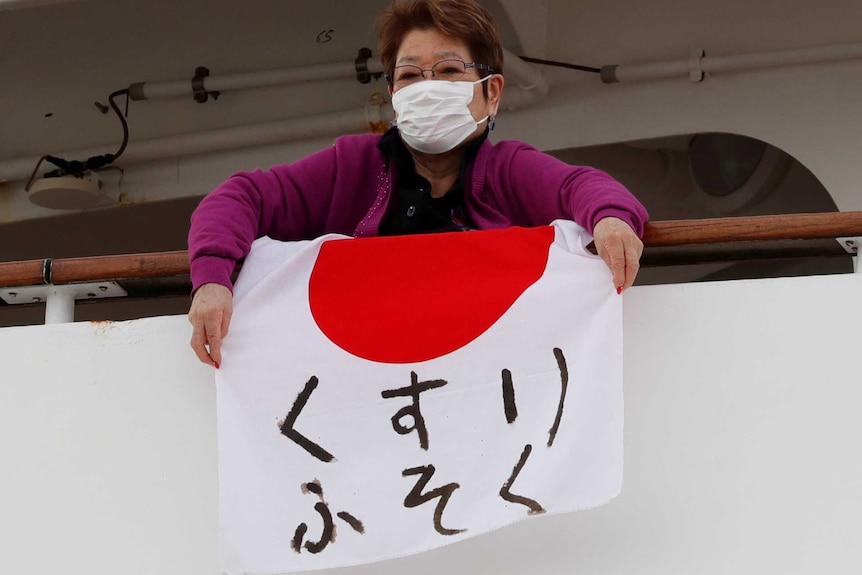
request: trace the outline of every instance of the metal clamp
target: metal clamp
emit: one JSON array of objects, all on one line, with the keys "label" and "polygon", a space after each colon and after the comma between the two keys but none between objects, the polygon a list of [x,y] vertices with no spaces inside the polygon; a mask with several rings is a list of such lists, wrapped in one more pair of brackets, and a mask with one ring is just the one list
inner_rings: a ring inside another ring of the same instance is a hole
[{"label": "metal clamp", "polygon": [[208,68],[203,66],[199,66],[195,68],[195,75],[192,79],[192,88],[194,100],[199,103],[204,103],[208,101],[209,96],[212,96],[214,100],[218,99],[220,93],[216,91],[207,91],[204,84],[205,78],[209,76],[210,72]]},{"label": "metal clamp", "polygon": [[369,84],[372,78],[376,80],[382,77],[382,72],[373,72],[369,71],[368,63],[373,54],[370,48],[360,48],[356,59],[355,60],[355,68],[357,81],[363,84]]}]

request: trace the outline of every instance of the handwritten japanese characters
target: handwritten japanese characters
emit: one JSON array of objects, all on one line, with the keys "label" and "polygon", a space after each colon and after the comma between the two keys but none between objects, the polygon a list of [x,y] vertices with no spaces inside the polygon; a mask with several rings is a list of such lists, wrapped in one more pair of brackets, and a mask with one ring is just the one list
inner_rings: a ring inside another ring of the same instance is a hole
[{"label": "handwritten japanese characters", "polygon": [[[417,374],[411,370],[411,382],[410,386],[398,389],[381,391],[382,398],[402,397],[407,396],[412,397],[412,403],[398,410],[392,418],[393,429],[400,435],[405,435],[414,431],[418,433],[420,447],[427,451],[429,439],[425,421],[421,413],[419,399],[421,393],[444,386],[448,383],[443,379],[418,382]],[[409,416],[413,421],[412,427],[406,427],[401,423],[401,419]]]},{"label": "handwritten japanese characters", "polygon": [[[322,552],[330,543],[335,542],[336,532],[331,511],[323,495],[323,490],[319,480],[302,484],[302,492],[318,495],[319,500],[314,506],[315,511],[319,514],[323,524],[321,534],[317,542],[306,541],[304,546],[307,551],[314,554]],[[297,526],[290,547],[299,554],[302,550],[304,537],[308,529],[307,524],[303,522]],[[355,531],[360,534],[364,534],[364,527],[363,522],[346,511],[340,511],[335,515],[344,521]]]},{"label": "handwritten japanese characters", "polygon": [[[410,371],[410,384],[401,388],[384,390],[379,394],[383,399],[410,398],[410,403],[398,409],[391,419],[392,430],[403,436],[416,432],[420,449],[428,452],[430,439],[427,424],[422,414],[420,400],[421,394],[442,388],[449,382],[441,379],[419,381],[416,371]],[[431,463],[402,470],[402,477],[418,476],[415,485],[404,497],[403,504],[405,508],[415,508],[437,499],[432,519],[435,531],[445,537],[465,532],[467,528],[448,528],[443,525],[443,513],[460,484],[454,481],[428,489],[437,468]],[[318,377],[312,376],[298,395],[286,417],[279,427],[281,433],[313,457],[327,463],[338,461],[327,450],[303,435],[294,428],[298,417],[319,384]],[[504,501],[525,506],[529,515],[545,513],[543,506],[532,498],[512,493],[511,488],[526,464],[533,449],[532,444],[526,444],[510,476],[506,478],[499,490],[499,496]],[[319,482],[303,483],[303,491],[319,495],[320,501],[313,506],[323,520],[323,531],[317,542],[305,541],[305,549],[312,553],[320,553],[335,537],[332,513],[323,498],[322,488]],[[561,349],[554,347],[553,352],[559,372],[561,391],[555,417],[548,433],[547,447],[552,447],[562,419],[569,377],[565,357]],[[508,424],[514,424],[518,414],[514,391],[514,380],[510,370],[504,368],[501,373],[504,415]],[[308,526],[302,522],[296,529],[291,547],[299,554]],[[338,514],[358,533],[364,533],[364,525],[346,511]]]}]

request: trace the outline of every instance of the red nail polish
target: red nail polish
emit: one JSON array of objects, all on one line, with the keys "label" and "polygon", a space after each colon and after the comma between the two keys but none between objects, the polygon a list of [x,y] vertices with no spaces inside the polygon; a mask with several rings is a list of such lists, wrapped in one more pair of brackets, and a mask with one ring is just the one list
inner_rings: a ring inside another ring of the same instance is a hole
[{"label": "red nail polish", "polygon": [[217,370],[218,369],[220,368],[220,364],[214,360],[213,361],[214,366]]},{"label": "red nail polish", "polygon": [[621,294],[623,288],[621,287],[623,286],[617,286],[616,290],[618,294]]}]

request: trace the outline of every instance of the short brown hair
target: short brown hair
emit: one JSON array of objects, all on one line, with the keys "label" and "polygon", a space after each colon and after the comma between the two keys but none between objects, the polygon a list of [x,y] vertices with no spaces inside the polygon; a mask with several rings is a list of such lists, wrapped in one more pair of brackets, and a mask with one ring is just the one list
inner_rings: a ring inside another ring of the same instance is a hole
[{"label": "short brown hair", "polygon": [[398,50],[405,35],[412,30],[436,29],[445,34],[462,41],[467,45],[475,62],[490,66],[497,73],[502,73],[503,63],[503,53],[497,29],[492,16],[474,0],[393,0],[391,7],[378,16],[376,26],[378,33],[378,54],[386,73],[391,73],[394,69]]}]

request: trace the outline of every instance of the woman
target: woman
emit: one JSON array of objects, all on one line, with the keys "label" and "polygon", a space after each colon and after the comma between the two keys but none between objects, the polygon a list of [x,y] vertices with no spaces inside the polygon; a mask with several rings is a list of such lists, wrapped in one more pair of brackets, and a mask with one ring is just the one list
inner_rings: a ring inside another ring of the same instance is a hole
[{"label": "woman", "polygon": [[633,283],[638,269],[646,211],[623,186],[604,173],[589,168],[570,166],[519,142],[490,143],[486,138],[494,123],[504,85],[502,48],[491,16],[473,0],[394,0],[392,7],[378,18],[379,54],[385,70],[398,125],[384,135],[344,136],[328,149],[288,165],[235,175],[203,200],[192,217],[189,244],[194,295],[188,319],[194,327],[191,345],[202,362],[220,367],[222,338],[228,334],[232,306],[230,277],[236,262],[246,256],[254,239],[266,235],[279,240],[306,239],[329,233],[364,236],[544,225],[556,219],[573,219],[593,233],[599,255],[609,264],[618,294]]}]

